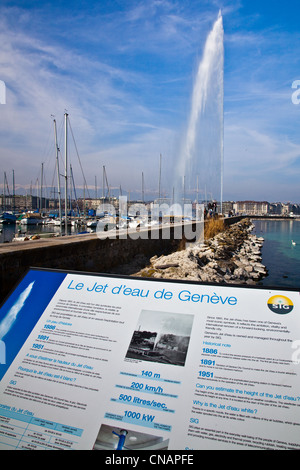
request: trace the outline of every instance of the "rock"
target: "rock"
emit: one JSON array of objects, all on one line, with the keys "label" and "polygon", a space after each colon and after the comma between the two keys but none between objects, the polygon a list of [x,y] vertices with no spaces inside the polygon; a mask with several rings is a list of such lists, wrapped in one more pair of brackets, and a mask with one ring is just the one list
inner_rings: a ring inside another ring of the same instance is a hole
[{"label": "rock", "polygon": [[249,265],[250,266],[245,266],[245,270],[249,273],[253,272],[254,270],[253,266]]},{"label": "rock", "polygon": [[254,271],[256,271],[256,272],[264,274],[266,271],[266,270],[265,266],[260,263],[255,263],[253,266]]},{"label": "rock", "polygon": [[155,264],[155,268],[158,269],[167,269],[171,267],[175,267],[175,268],[179,267],[179,264],[177,263],[168,263],[170,264],[156,265]]},{"label": "rock", "polygon": [[260,280],[262,276],[261,275],[261,274],[257,272],[253,272],[252,274],[251,272],[251,278],[254,280]]},{"label": "rock", "polygon": [[247,279],[248,277],[248,273],[244,268],[240,267],[241,268],[237,268],[234,272],[235,273],[233,273],[236,278],[241,279]]},{"label": "rock", "polygon": [[183,279],[194,280],[204,282],[253,284],[266,275],[266,269],[261,262],[261,256],[260,249],[264,239],[259,239],[250,231],[254,228],[247,218],[229,227],[223,232],[211,239],[207,240],[202,244],[197,244],[190,246],[186,249],[166,256],[155,256],[150,259],[150,265],[135,274],[137,276],[161,278],[174,279]]}]

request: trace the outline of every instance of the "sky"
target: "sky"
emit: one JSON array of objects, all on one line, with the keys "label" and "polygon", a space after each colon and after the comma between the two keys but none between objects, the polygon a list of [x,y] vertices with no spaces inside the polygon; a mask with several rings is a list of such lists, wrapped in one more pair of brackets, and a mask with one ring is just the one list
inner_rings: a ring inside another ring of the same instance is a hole
[{"label": "sky", "polygon": [[161,168],[161,195],[170,196],[180,142],[186,131],[196,73],[208,35],[221,9],[224,29],[224,133],[223,200],[262,200],[270,202],[300,202],[300,103],[291,97],[296,90],[291,87],[300,77],[300,58],[299,1],[239,0],[71,0],[0,0],[0,81],[4,81],[6,91],[5,104],[0,104],[0,191],[3,190],[4,172],[11,193],[13,169],[17,192],[36,191],[41,179],[41,168],[43,163],[43,182],[45,186],[56,186],[55,170],[54,117],[57,123],[61,173],[64,165],[64,113],[68,113],[70,129],[68,151],[76,187],[82,187],[85,177],[90,197],[102,195],[103,165],[112,194],[119,195],[119,187],[132,198],[141,198],[143,173],[145,199],[158,195],[159,168]]}]

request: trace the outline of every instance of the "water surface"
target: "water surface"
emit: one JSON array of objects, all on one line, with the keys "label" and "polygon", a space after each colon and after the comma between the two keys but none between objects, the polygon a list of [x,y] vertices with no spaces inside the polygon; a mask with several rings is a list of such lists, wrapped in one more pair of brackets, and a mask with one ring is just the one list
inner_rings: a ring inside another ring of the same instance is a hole
[{"label": "water surface", "polygon": [[[295,219],[279,220],[253,220],[255,228],[253,233],[260,237],[264,237],[264,242],[262,250],[262,262],[268,270],[268,276],[259,283],[265,286],[276,287],[285,287],[300,288],[300,220]],[[292,240],[296,243],[294,246]]]}]

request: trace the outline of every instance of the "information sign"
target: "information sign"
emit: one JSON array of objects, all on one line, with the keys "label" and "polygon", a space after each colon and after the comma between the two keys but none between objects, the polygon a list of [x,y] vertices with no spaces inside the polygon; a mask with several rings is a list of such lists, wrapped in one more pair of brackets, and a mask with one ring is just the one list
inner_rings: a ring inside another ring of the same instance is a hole
[{"label": "information sign", "polygon": [[300,315],[300,296],[297,290],[206,284],[35,269],[30,269],[0,309],[0,449],[53,449],[146,450],[277,449],[300,449]]}]

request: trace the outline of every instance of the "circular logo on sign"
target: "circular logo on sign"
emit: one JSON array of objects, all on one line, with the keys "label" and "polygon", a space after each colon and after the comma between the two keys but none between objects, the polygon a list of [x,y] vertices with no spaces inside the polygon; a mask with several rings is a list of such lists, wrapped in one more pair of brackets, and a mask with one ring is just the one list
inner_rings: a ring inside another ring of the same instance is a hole
[{"label": "circular logo on sign", "polygon": [[293,309],[293,305],[292,301],[288,298],[282,295],[276,295],[271,297],[268,301],[268,306],[271,311],[277,314],[286,314],[290,313]]}]

